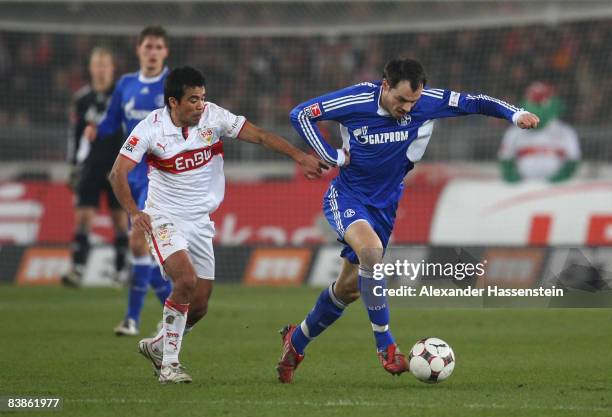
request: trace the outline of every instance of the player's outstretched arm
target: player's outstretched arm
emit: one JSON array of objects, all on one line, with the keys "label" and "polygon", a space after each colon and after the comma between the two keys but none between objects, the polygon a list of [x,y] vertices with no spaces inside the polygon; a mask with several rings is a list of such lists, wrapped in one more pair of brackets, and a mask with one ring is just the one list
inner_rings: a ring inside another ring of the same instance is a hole
[{"label": "player's outstretched arm", "polygon": [[238,135],[238,139],[252,143],[260,144],[267,148],[286,155],[298,163],[302,169],[304,176],[309,179],[320,178],[324,169],[329,169],[328,165],[319,159],[312,155],[307,154],[291,144],[283,138],[273,133],[267,131],[247,121]]},{"label": "player's outstretched arm", "polygon": [[150,218],[147,214],[139,210],[137,205],[132,196],[128,182],[128,173],[136,166],[136,162],[129,159],[121,154],[119,154],[116,159],[112,169],[109,175],[109,180],[112,186],[114,192],[119,202],[129,215],[134,229],[142,231],[150,234],[152,230]]}]

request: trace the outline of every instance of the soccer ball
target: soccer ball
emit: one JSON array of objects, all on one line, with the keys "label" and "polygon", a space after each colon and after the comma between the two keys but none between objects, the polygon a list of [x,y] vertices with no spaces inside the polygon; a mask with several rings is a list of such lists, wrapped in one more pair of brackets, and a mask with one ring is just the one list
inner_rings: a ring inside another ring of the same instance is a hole
[{"label": "soccer ball", "polygon": [[420,381],[431,384],[440,382],[448,378],[452,373],[455,366],[455,356],[453,351],[449,344],[438,338],[431,337],[419,340],[412,348],[409,355],[409,370]]}]

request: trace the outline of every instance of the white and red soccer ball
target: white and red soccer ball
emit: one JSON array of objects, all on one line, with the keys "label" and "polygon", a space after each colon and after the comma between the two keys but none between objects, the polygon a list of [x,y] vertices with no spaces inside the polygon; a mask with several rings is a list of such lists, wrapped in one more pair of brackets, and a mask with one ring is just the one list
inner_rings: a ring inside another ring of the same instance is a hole
[{"label": "white and red soccer ball", "polygon": [[431,337],[419,340],[412,348],[409,354],[409,371],[419,380],[426,383],[436,383],[446,380],[452,373],[456,363],[454,352],[448,343],[438,338]]}]

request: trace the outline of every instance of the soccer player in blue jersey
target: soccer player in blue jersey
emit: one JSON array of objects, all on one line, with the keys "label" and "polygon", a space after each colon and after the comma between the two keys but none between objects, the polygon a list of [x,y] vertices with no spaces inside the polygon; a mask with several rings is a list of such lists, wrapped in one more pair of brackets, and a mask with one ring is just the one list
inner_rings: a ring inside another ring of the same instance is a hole
[{"label": "soccer player in blue jersey", "polygon": [[[385,283],[373,279],[374,266],[381,262],[393,228],[397,207],[403,191],[403,179],[421,158],[431,137],[434,119],[474,114],[480,114],[505,119],[521,128],[528,129],[537,127],[539,120],[537,116],[497,99],[481,94],[475,95],[428,87],[424,70],[419,62],[409,59],[393,59],[385,65],[382,81],[362,83],[312,99],[297,106],[291,113],[291,121],[297,131],[326,163],[340,167],[340,174],[333,179],[323,201],[323,207],[327,220],[336,231],[344,247],[341,253],[344,263],[338,279],[321,293],[313,308],[299,326],[288,325],[281,331],[283,352],[277,370],[280,382],[292,383],[295,370],[303,359],[306,346],[340,317],[346,307],[362,296],[373,330],[379,360],[386,371],[395,375],[408,371],[408,361],[400,351],[389,328],[389,309],[386,297],[373,295],[373,287]],[[339,123],[343,144],[342,149],[333,149],[323,138],[315,123],[323,120],[333,120]]]},{"label": "soccer player in blue jersey", "polygon": [[[168,53],[168,38],[165,30],[157,25],[143,28],[138,38],[136,51],[141,69],[137,72],[126,74],[117,83],[104,119],[96,126],[88,126],[84,134],[89,138],[103,137],[114,133],[122,129],[124,136],[129,132],[152,111],[164,106],[164,83],[168,70],[165,64]],[[153,288],[162,305],[172,290],[170,281],[164,279],[158,266],[152,260],[144,234],[140,231],[133,230],[130,236],[130,247],[132,254],[132,278],[129,290],[127,311],[125,317],[114,329],[115,334],[133,336],[139,333],[140,316],[149,285]],[[132,194],[140,209],[144,208],[148,187],[148,168],[145,158],[131,171],[128,179]]]}]

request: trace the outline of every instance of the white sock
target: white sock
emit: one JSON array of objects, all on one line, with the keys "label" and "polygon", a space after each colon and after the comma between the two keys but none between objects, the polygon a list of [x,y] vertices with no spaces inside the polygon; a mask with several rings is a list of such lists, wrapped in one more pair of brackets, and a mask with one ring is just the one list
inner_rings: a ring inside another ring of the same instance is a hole
[{"label": "white sock", "polygon": [[[165,331],[163,324],[161,328],[159,331],[152,342],[151,343],[151,347],[156,353],[160,353],[163,352],[163,338]],[[186,325],[184,330],[183,333],[183,337],[189,333],[192,330],[193,326]]]},{"label": "white sock", "polygon": [[183,334],[185,327],[189,304],[179,304],[167,299],[164,306],[163,313],[163,354],[162,365],[165,366],[179,362],[179,356]]}]

